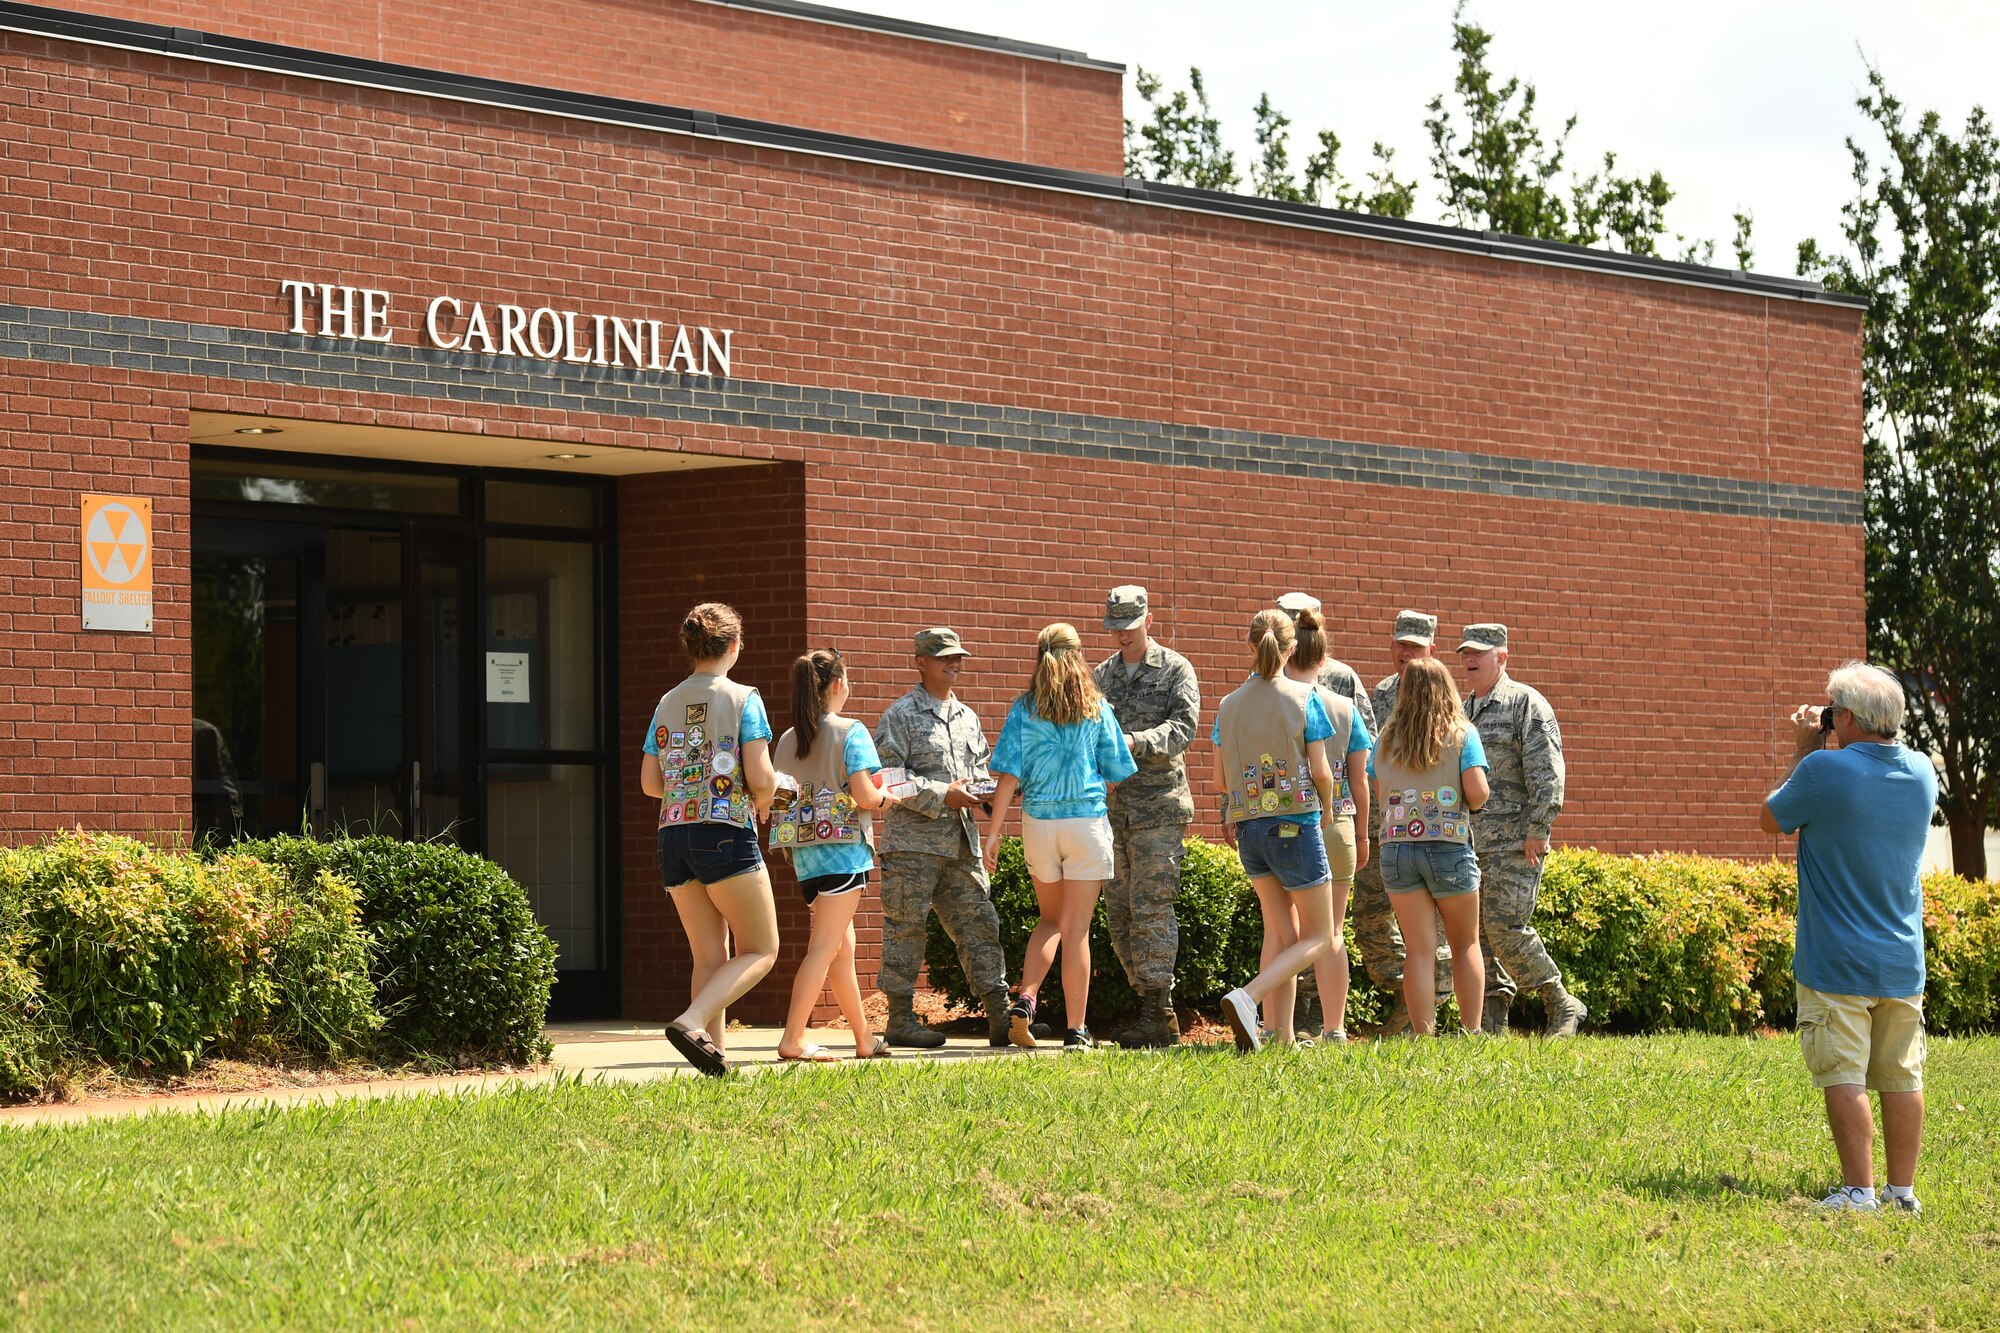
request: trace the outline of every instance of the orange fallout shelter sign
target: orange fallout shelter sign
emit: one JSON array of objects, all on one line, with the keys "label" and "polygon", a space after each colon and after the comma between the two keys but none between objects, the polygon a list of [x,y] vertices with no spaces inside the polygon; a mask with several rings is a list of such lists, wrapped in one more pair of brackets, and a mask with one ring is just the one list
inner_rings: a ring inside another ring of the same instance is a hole
[{"label": "orange fallout shelter sign", "polygon": [[87,630],[150,632],[153,628],[152,501],[141,498],[89,495],[83,496],[81,529],[82,627]]}]

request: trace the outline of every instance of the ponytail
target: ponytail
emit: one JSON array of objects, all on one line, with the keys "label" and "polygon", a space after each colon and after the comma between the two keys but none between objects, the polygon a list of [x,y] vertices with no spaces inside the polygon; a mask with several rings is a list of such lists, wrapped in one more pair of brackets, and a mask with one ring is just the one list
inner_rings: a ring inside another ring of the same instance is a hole
[{"label": "ponytail", "polygon": [[815,649],[796,659],[792,667],[793,717],[797,758],[807,758],[820,729],[820,721],[825,713],[825,699],[832,685],[845,676],[844,664],[837,649]]},{"label": "ponytail", "polygon": [[1320,614],[1307,608],[1298,613],[1295,623],[1297,637],[1296,646],[1290,661],[1293,668],[1310,671],[1315,670],[1327,659],[1327,642]]},{"label": "ponytail", "polygon": [[1258,675],[1268,680],[1276,677],[1296,642],[1296,633],[1291,616],[1282,610],[1271,609],[1258,612],[1252,620],[1247,639],[1255,650],[1255,669]]}]

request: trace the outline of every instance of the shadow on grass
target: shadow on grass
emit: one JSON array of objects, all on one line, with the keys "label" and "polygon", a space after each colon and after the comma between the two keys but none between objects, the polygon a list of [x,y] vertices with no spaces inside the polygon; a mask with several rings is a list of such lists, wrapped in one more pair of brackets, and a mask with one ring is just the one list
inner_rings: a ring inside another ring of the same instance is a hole
[{"label": "shadow on grass", "polygon": [[1615,1183],[1628,1193],[1636,1197],[1673,1201],[1695,1200],[1713,1202],[1736,1198],[1750,1198],[1782,1202],[1807,1195],[1813,1185],[1803,1177],[1787,1183],[1768,1181],[1749,1181],[1728,1172],[1708,1172],[1685,1168],[1650,1172],[1618,1178]]}]

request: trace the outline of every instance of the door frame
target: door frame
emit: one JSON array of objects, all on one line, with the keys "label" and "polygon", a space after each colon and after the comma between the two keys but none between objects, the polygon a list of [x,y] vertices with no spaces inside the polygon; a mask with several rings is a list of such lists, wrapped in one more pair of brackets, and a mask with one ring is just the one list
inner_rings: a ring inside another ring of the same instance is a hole
[{"label": "door frame", "polygon": [[[622,843],[617,822],[622,803],[618,717],[615,478],[498,468],[478,468],[312,453],[196,445],[191,452],[191,473],[208,461],[267,465],[277,477],[302,467],[452,477],[460,483],[458,512],[446,514],[244,500],[192,498],[190,553],[301,555],[298,774],[303,804],[311,803],[310,753],[323,760],[326,736],[324,651],[306,651],[309,644],[325,645],[325,533],[336,528],[394,529],[402,533],[405,601],[423,594],[422,566],[426,553],[452,548],[463,570],[459,635],[462,789],[469,793],[476,853],[486,855],[491,844],[486,786],[489,767],[497,763],[589,764],[597,771],[597,967],[559,970],[549,1018],[616,1018],[622,1006]],[[597,634],[596,747],[588,750],[494,750],[489,744],[481,667],[488,630],[486,542],[496,536],[586,543],[591,549]],[[594,522],[587,528],[486,521],[483,484],[486,479],[572,486],[592,492]],[[423,608],[405,630],[405,754],[429,710],[415,646],[419,623],[428,626],[429,608]]]}]

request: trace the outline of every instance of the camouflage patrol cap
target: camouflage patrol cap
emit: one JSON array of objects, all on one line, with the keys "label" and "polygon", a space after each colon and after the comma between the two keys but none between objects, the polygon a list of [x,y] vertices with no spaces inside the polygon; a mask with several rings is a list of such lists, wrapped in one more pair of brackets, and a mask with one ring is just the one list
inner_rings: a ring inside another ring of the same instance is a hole
[{"label": "camouflage patrol cap", "polygon": [[1321,614],[1323,609],[1320,600],[1304,592],[1288,592],[1278,598],[1276,604],[1279,609],[1285,611],[1295,622],[1301,611],[1310,610],[1316,614]]},{"label": "camouflage patrol cap", "polygon": [[1483,623],[1466,626],[1458,652],[1483,651],[1506,648],[1508,644],[1508,631],[1506,625],[1495,623]]},{"label": "camouflage patrol cap", "polygon": [[1395,624],[1394,641],[1412,643],[1428,647],[1435,644],[1437,621],[1435,616],[1411,610],[1404,610],[1398,613]]},{"label": "camouflage patrol cap", "polygon": [[1146,589],[1138,585],[1122,585],[1112,588],[1107,596],[1103,625],[1106,630],[1120,631],[1137,627],[1149,613],[1149,597]]},{"label": "camouflage patrol cap", "polygon": [[955,656],[970,656],[970,652],[963,647],[956,632],[949,628],[938,627],[918,631],[914,639],[915,655],[935,658]]}]

